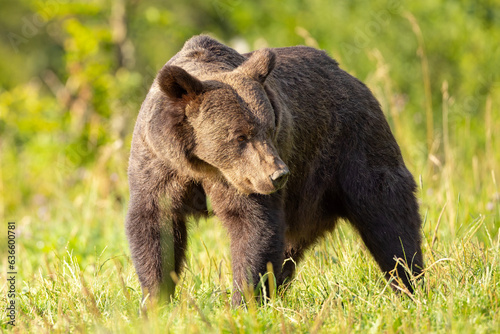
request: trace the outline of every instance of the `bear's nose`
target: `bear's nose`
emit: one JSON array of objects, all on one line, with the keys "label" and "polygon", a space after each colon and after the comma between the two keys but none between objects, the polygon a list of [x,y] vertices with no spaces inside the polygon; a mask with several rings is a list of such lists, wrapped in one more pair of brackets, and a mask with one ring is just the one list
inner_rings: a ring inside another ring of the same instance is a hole
[{"label": "bear's nose", "polygon": [[278,170],[275,171],[270,177],[271,180],[273,185],[276,189],[276,190],[280,189],[284,186],[287,181],[289,173],[290,173],[288,168],[286,166],[285,168]]}]

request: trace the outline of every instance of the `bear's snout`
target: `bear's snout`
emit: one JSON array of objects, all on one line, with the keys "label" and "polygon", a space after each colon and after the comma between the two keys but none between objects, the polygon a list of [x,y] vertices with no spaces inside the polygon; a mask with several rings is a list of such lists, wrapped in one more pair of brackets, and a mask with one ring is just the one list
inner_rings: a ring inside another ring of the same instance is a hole
[{"label": "bear's snout", "polygon": [[276,170],[274,173],[269,176],[273,185],[277,191],[278,190],[281,189],[286,183],[288,179],[288,176],[290,172],[288,168],[286,166],[282,169]]}]

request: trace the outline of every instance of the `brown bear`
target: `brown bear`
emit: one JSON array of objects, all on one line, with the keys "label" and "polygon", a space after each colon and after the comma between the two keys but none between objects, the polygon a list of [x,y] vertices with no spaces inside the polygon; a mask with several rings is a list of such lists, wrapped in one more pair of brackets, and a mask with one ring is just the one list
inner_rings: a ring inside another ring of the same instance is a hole
[{"label": "brown bear", "polygon": [[411,275],[418,276],[423,270],[419,208],[415,197],[416,183],[403,162],[402,155],[378,102],[364,84],[344,71],[324,51],[302,46],[259,50],[243,55],[207,36],[196,36],[187,41],[182,49],[160,70],[140,110],[133,135],[129,165],[130,200],[126,228],[133,261],[145,296],[169,300],[175,289],[172,274],[181,272],[187,244],[186,219],[191,216],[197,218],[207,215],[206,197],[210,198],[213,212],[226,227],[230,236],[234,287],[233,305],[241,304],[242,288],[247,284],[256,284],[267,271],[267,263],[272,263],[278,286],[290,278],[305,251],[327,232],[334,228],[339,218],[346,219],[353,225],[387,277],[398,276],[391,283],[413,291]]}]

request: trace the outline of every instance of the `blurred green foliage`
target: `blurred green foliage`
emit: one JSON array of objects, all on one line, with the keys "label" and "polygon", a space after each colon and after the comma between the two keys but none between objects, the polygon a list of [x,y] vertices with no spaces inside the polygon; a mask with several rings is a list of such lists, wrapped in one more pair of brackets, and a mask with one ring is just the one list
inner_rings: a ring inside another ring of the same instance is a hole
[{"label": "blurred green foliage", "polygon": [[[267,0],[103,1],[23,0],[16,2],[0,0],[0,80],[1,192],[0,214],[8,220],[35,211],[57,198],[66,197],[73,201],[98,174],[103,178],[95,185],[101,197],[114,198],[120,206],[126,199],[126,168],[127,154],[135,117],[142,101],[158,69],[179,50],[187,39],[196,34],[209,33],[242,51],[269,46],[276,47],[304,44],[324,49],[340,62],[343,68],[364,80],[379,98],[414,173],[436,178],[427,162],[430,155],[442,162],[444,158],[442,84],[447,81],[449,94],[447,121],[456,156],[462,157],[468,166],[475,157],[481,161],[489,154],[491,160],[498,158],[497,150],[487,148],[497,144],[500,60],[500,3],[494,0],[464,1],[425,0],[417,2],[395,0],[383,1]],[[424,60],[428,62],[433,128],[427,129]],[[474,171],[467,167],[461,176],[471,178]],[[428,132],[432,134],[432,143],[425,145]],[[485,113],[488,98],[493,112]],[[498,170],[490,165],[487,170]],[[490,137],[484,136],[489,128]]]}]

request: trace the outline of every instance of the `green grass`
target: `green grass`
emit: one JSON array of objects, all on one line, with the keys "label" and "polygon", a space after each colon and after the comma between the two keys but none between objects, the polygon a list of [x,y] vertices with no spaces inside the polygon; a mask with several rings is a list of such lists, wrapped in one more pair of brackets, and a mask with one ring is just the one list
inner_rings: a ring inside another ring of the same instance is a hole
[{"label": "green grass", "polygon": [[[231,278],[227,239],[215,220],[209,220],[193,228],[186,270],[179,284],[175,301],[169,305],[151,310],[147,316],[139,315],[141,297],[139,285],[126,250],[99,249],[91,259],[80,261],[73,250],[52,250],[39,267],[29,271],[21,268],[22,284],[18,285],[19,297],[18,321],[16,331],[38,333],[51,332],[73,332],[159,333],[167,329],[171,332],[307,332],[381,331],[392,332],[466,332],[477,333],[498,331],[499,318],[499,240],[488,239],[484,244],[474,237],[475,225],[465,229],[463,235],[453,240],[438,241],[432,251],[428,232],[424,246],[427,262],[425,289],[418,290],[412,299],[394,294],[388,287],[377,267],[355,235],[343,224],[331,235],[310,251],[304,262],[300,265],[296,279],[282,298],[277,298],[260,307],[251,304],[248,310],[234,310],[229,307]],[[18,256],[21,265],[40,255],[25,253],[22,246]],[[113,228],[102,228],[103,235],[107,231],[121,234],[120,223],[115,223]],[[482,225],[478,229],[487,232],[486,226]]]}]

